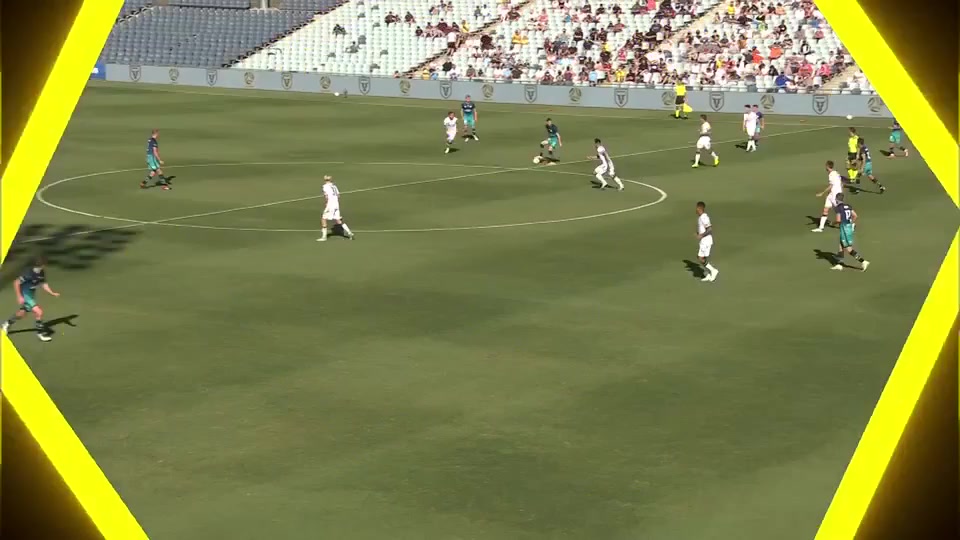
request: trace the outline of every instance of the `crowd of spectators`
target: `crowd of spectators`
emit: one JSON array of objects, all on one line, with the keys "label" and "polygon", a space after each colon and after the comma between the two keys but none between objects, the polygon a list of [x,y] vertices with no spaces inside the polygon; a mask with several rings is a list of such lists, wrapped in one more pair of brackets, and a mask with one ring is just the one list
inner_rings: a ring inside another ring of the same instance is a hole
[{"label": "crowd of spectators", "polygon": [[[497,7],[500,24],[487,31],[471,34],[460,25],[452,24],[443,29],[417,29],[418,35],[449,38],[450,52],[413,75],[424,78],[458,78],[536,81],[542,84],[595,85],[610,83],[632,83],[640,85],[666,85],[682,80],[693,87],[732,87],[776,89],[788,92],[818,88],[853,65],[851,57],[834,38],[824,18],[811,0],[732,0],[720,5],[708,0],[636,0],[631,3],[592,3],[588,0],[539,0],[524,6],[522,2],[501,2]],[[698,29],[685,33],[686,24],[706,14]],[[825,44],[837,46],[825,51]]]}]

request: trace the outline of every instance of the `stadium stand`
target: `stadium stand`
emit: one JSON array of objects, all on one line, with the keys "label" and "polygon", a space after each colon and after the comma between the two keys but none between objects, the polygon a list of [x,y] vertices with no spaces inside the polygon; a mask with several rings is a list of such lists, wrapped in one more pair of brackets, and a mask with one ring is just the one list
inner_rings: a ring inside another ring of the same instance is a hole
[{"label": "stadium stand", "polygon": [[[544,84],[585,84],[594,85],[612,82],[654,84],[665,81],[660,63],[647,71],[651,76],[647,81],[637,80],[647,62],[643,57],[720,0],[673,0],[638,2],[624,7],[617,3],[591,5],[588,0],[577,1],[535,0],[520,11],[502,13],[500,23],[480,35],[472,36],[452,55],[438,59],[421,68],[420,74],[440,72],[440,78],[455,78],[464,76],[474,79],[515,80],[523,82],[537,81]],[[631,77],[631,66],[637,66]]]},{"label": "stadium stand", "polygon": [[[356,0],[343,5],[276,43],[267,50],[262,50],[237,64],[237,68],[309,72],[323,72],[387,76],[405,72],[456,45],[466,35],[496,21],[495,12],[488,6],[495,0],[471,0],[441,1],[435,4],[424,2],[406,2],[402,0]],[[419,28],[422,37],[415,37]]]},{"label": "stadium stand", "polygon": [[136,14],[153,5],[153,0],[125,0],[117,17],[117,21],[120,21]]},{"label": "stadium stand", "polygon": [[291,6],[311,8],[307,11],[284,9],[250,9],[250,0],[168,0],[168,5],[157,5],[153,2],[124,5],[130,14],[115,25],[105,45],[102,57],[109,63],[141,64],[186,67],[226,67],[234,63],[305,25],[319,12],[331,9],[339,3],[335,0],[290,3]]},{"label": "stadium stand", "polygon": [[738,91],[871,93],[875,92],[811,0],[639,0],[601,3],[590,0],[439,0],[416,2],[397,0],[270,0],[271,9],[260,9],[262,0],[127,0],[104,50],[106,62],[178,66],[211,67],[442,79],[536,82],[543,84],[596,85],[615,83],[630,86],[666,87],[681,79],[694,88]]}]

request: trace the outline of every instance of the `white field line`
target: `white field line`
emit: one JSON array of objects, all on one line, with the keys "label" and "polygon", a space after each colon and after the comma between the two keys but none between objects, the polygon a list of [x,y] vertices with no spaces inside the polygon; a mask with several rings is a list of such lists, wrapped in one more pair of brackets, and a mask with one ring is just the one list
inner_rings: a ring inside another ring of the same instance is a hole
[{"label": "white field line", "polygon": [[[252,205],[150,221],[146,221],[102,215],[72,209],[49,202],[45,197],[46,191],[60,184],[85,178],[138,171],[143,168],[134,168],[92,173],[62,179],[49,184],[41,188],[36,195],[38,202],[60,211],[97,219],[125,222],[126,225],[77,232],[66,235],[35,238],[22,240],[17,243],[32,243],[45,241],[66,236],[76,236],[149,225],[172,226],[191,228],[215,228],[210,226],[182,224],[176,222],[185,220],[226,214],[246,210],[259,209],[322,198],[322,194],[282,200]],[[488,169],[482,172],[364,188],[342,192],[349,194],[441,182],[480,176],[536,170],[541,170],[541,167],[521,167],[517,168],[481,165],[404,162],[373,162],[355,164],[361,166],[450,166]],[[303,161],[299,162],[275,162],[217,163],[171,166],[167,169],[180,168],[272,165],[276,166],[331,164],[350,165],[350,163],[337,161]],[[691,145],[680,146],[615,155],[614,158],[625,158],[694,148]],[[765,137],[769,138],[832,129],[832,126],[821,126],[800,130],[773,134]],[[557,166],[592,162],[591,158],[564,162]],[[742,142],[742,138],[715,142],[715,144],[725,144]],[[264,231],[264,229],[250,229],[223,227],[222,230],[239,230]],[[304,232],[300,230],[269,229],[278,232]]]}]

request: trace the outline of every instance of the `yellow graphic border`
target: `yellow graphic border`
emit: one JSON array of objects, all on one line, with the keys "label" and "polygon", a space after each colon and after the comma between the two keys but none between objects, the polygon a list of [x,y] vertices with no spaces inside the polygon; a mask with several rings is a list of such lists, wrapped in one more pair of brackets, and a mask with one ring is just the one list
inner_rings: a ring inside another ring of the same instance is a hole
[{"label": "yellow graphic border", "polygon": [[[960,239],[957,235],[927,297],[819,529],[816,540],[854,539],[958,312]],[[69,119],[122,4],[122,0],[84,1],[3,176],[0,221],[0,262],[5,257]],[[6,335],[0,339],[2,391],[47,456],[106,540],[146,540],[145,533]],[[817,5],[908,133],[911,140],[956,205],[960,199],[958,192],[958,145],[859,5],[852,0],[817,0]]]},{"label": "yellow graphic border", "polygon": [[[888,467],[898,443],[919,400],[958,314],[960,271],[958,264],[960,235],[956,235],[881,395],[818,531],[816,540],[849,540],[855,537]],[[850,0],[816,0],[817,6],[908,134],[910,140],[922,156],[955,204],[960,203],[958,196],[958,147],[956,141],[858,3]]]},{"label": "yellow graphic border", "polygon": [[[83,2],[7,166],[0,188],[0,215],[0,261],[4,260],[55,149],[64,131],[104,43],[122,6],[122,0],[97,0]],[[148,537],[9,339],[4,335],[0,343],[2,392],[58,473],[106,540],[140,540]]]}]

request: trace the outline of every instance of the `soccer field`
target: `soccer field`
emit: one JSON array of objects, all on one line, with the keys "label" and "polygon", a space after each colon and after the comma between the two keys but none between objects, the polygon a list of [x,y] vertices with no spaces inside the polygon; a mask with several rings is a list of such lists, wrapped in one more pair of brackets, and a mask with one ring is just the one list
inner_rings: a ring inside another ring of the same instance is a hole
[{"label": "soccer field", "polygon": [[[17,324],[10,336],[153,540],[214,538],[489,539],[799,540],[812,538],[958,224],[953,205],[919,156],[885,160],[888,120],[770,116],[758,153],[743,153],[739,116],[710,114],[720,167],[690,168],[699,122],[673,120],[668,112],[577,109],[478,104],[478,142],[457,143],[458,152],[444,155],[442,118],[458,103],[99,84],[87,88],[3,272],[3,301],[15,310],[11,279],[39,252],[49,256],[48,280],[63,297],[38,296],[56,335],[50,344],[36,340],[29,319]],[[856,124],[875,155],[875,173],[889,190],[847,196],[860,216],[856,246],[872,264],[868,272],[832,272],[826,254],[837,251],[838,230],[810,233],[822,206],[826,159],[844,162],[848,123]],[[317,243],[324,174],[332,174],[343,194],[341,208],[358,239]],[[695,204],[706,200],[716,238],[712,260],[721,273],[713,284],[698,280]],[[174,190],[142,189],[145,141],[155,126]],[[595,136],[604,140],[628,189],[600,191],[591,186]],[[564,143],[557,167],[533,166],[548,116],[559,126]]]}]

